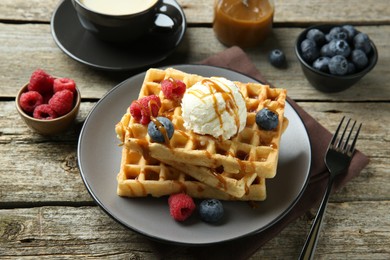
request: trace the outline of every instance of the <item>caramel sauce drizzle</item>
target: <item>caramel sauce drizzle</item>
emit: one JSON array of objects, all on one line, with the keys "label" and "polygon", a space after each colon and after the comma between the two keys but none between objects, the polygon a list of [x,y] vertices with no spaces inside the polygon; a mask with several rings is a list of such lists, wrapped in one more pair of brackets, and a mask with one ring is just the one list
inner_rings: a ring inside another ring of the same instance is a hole
[{"label": "caramel sauce drizzle", "polygon": [[[153,112],[152,107],[154,105],[158,107],[158,105],[156,101],[154,100],[149,100],[148,104],[148,108],[145,108],[139,101],[134,101],[137,103],[138,103],[141,108],[144,112],[146,115],[149,111],[151,121],[153,121],[157,127],[159,131],[163,134],[165,144],[170,147],[170,143],[167,131],[163,124],[156,119],[157,118],[153,116]],[[148,109],[148,112],[147,110],[145,109]]]},{"label": "caramel sauce drizzle", "polygon": [[166,129],[162,123],[160,122],[153,116],[152,111],[152,105],[154,105],[158,106],[156,101],[154,100],[150,100],[148,103],[148,107],[150,112],[151,118],[152,121],[154,122],[158,129],[163,135],[165,144],[168,146],[170,146],[170,141],[167,130]]},{"label": "caramel sauce drizzle", "polygon": [[[198,98],[205,104],[204,98],[212,95],[214,111],[217,114],[221,129],[223,125],[222,115],[218,108],[218,102],[217,98],[215,94],[220,93],[225,102],[225,109],[230,115],[234,116],[235,123],[237,127],[237,135],[239,131],[240,121],[238,111],[238,107],[235,100],[233,93],[230,91],[225,91],[219,84],[214,81],[210,79],[202,79],[201,83],[209,88],[209,93],[205,93],[200,90],[189,90],[188,93],[193,95]],[[225,84],[223,85],[228,89],[231,89]]]},{"label": "caramel sauce drizzle", "polygon": [[218,173],[213,171],[214,172],[212,172],[215,177],[216,177],[219,182],[219,183],[218,187],[222,188],[226,191],[228,189],[226,180]]},{"label": "caramel sauce drizzle", "polygon": [[157,127],[158,129],[162,134],[164,138],[164,141],[167,146],[170,146],[170,142],[167,131],[163,124],[156,119],[155,117],[151,117],[151,119]]},{"label": "caramel sauce drizzle", "polygon": [[182,192],[186,193],[187,191],[187,186],[185,185],[186,184],[180,181],[175,182],[180,186],[180,192]]},{"label": "caramel sauce drizzle", "polygon": [[174,78],[170,77],[166,80],[169,80],[172,84],[173,82],[173,89],[176,89],[178,86],[177,82]]},{"label": "caramel sauce drizzle", "polygon": [[188,134],[181,130],[177,130],[179,134],[188,139],[191,137],[188,135]]},{"label": "caramel sauce drizzle", "polygon": [[200,194],[201,193],[205,190],[203,186],[202,188],[198,183],[197,185],[197,190]]},{"label": "caramel sauce drizzle", "polygon": [[136,182],[137,180],[137,182],[140,186],[142,190],[143,194],[143,195],[147,195],[147,191],[144,185],[137,179]]},{"label": "caramel sauce drizzle", "polygon": [[195,90],[190,90],[188,93],[193,95],[197,97],[197,98],[201,100],[202,103],[207,103],[204,100],[204,98],[208,96],[210,94],[207,94],[201,91],[202,90],[197,90],[197,89]]},{"label": "caramel sauce drizzle", "polygon": [[224,170],[222,166],[217,167],[219,168],[213,169],[211,170],[212,174],[216,177],[219,182],[218,188],[219,187],[223,189],[226,190],[228,189],[227,185],[227,181],[225,180],[221,174],[222,174]]},{"label": "caramel sauce drizzle", "polygon": [[245,184],[245,195],[248,195],[250,191],[250,190],[247,184]]}]

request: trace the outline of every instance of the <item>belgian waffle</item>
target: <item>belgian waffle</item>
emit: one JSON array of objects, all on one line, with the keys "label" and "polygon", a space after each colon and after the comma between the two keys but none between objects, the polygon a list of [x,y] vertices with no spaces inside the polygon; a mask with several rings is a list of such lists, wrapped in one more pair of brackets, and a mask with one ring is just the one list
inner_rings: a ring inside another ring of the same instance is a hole
[{"label": "belgian waffle", "polygon": [[[170,167],[179,171],[184,171],[200,182],[223,191],[231,196],[239,198],[246,195],[252,182],[259,178],[271,178],[275,176],[278,157],[278,148],[281,134],[287,126],[288,121],[283,117],[286,94],[285,89],[272,89],[265,85],[250,83],[234,82],[240,89],[245,99],[247,111],[247,123],[245,129],[230,140],[219,140],[213,137],[205,135],[199,135],[185,129],[183,125],[184,121],[181,116],[181,108],[180,103],[165,99],[161,89],[160,82],[165,79],[172,78],[182,80],[188,88],[204,78],[200,76],[186,73],[172,69],[161,70],[151,69],[147,72],[140,91],[139,98],[154,94],[160,97],[162,105],[158,114],[169,118],[175,126],[174,134],[170,141],[169,145],[152,142],[147,132],[147,127],[138,123],[133,119],[128,110],[116,127],[117,135],[127,149],[141,154],[149,160],[154,159],[164,163],[165,167]],[[264,131],[258,128],[255,122],[256,111],[261,110],[264,106],[279,114],[279,123],[277,129],[270,131]]]},{"label": "belgian waffle", "polygon": [[247,188],[246,194],[240,198],[235,197],[205,184],[195,179],[181,171],[152,158],[146,159],[139,153],[124,146],[122,149],[122,157],[120,171],[117,177],[117,194],[121,196],[132,197],[142,197],[150,195],[154,197],[159,197],[175,193],[184,192],[194,198],[214,198],[222,200],[234,200],[257,201],[263,201],[266,197],[266,188],[264,178],[256,177],[254,181]]}]

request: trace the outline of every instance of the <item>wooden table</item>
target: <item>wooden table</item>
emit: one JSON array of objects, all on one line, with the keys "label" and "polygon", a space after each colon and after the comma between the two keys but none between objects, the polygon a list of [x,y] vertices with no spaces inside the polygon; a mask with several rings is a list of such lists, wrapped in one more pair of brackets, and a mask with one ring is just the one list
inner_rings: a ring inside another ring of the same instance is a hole
[{"label": "wooden table", "polygon": [[[390,163],[390,90],[390,6],[388,0],[359,0],[331,1],[309,0],[275,0],[276,8],[274,33],[261,47],[246,51],[261,72],[274,84],[288,89],[289,96],[294,99],[325,127],[332,131],[343,114],[364,123],[358,148],[370,157],[371,163],[342,190],[331,197],[316,254],[318,259],[390,259]],[[78,127],[61,136],[43,137],[29,130],[17,114],[14,101],[17,91],[29,78],[33,70],[41,67],[51,74],[72,77],[77,82],[83,98],[78,121],[82,122],[94,104],[111,88],[135,72],[109,73],[88,68],[65,55],[55,44],[50,33],[50,17],[59,1],[55,0],[40,1],[2,0],[0,4],[0,153],[0,258],[12,259],[21,257],[50,259],[55,258],[92,257],[139,259],[154,259],[153,251],[146,238],[123,227],[110,218],[96,205],[86,189],[80,177],[76,159]],[[304,78],[293,50],[296,37],[306,26],[326,22],[335,22],[353,24],[370,36],[378,48],[379,58],[376,68],[349,90],[334,94],[326,94],[316,91]],[[186,14],[188,27],[184,40],[176,52],[162,64],[194,63],[227,48],[217,41],[211,28],[212,16],[212,0],[179,0]],[[314,209],[290,225],[253,255],[253,259],[297,259],[315,213]],[[288,69],[282,71],[274,68],[267,62],[267,52],[276,47],[283,49],[287,55]],[[173,259],[192,259],[186,250],[178,250],[169,257]]]}]

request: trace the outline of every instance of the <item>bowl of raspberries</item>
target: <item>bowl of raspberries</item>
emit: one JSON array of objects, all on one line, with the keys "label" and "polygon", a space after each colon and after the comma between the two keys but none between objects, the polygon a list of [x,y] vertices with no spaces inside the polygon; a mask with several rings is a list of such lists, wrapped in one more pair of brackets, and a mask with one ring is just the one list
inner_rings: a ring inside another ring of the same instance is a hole
[{"label": "bowl of raspberries", "polygon": [[352,25],[333,25],[325,24],[310,27],[306,29],[298,36],[295,47],[295,52],[301,65],[302,70],[308,81],[317,89],[323,92],[340,92],[352,86],[376,66],[378,55],[376,46],[366,33],[359,31]]},{"label": "bowl of raspberries", "polygon": [[32,74],[29,81],[19,91],[16,97],[16,108],[21,117],[30,128],[43,135],[52,135],[61,133],[67,130],[73,123],[78,113],[81,99],[79,91],[73,79],[67,78],[54,77],[41,69],[37,69]]}]

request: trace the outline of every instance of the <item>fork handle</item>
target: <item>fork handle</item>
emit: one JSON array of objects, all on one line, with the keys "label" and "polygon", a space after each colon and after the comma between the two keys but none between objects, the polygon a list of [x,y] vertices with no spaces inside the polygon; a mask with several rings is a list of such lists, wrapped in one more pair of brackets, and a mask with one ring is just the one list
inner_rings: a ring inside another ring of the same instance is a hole
[{"label": "fork handle", "polygon": [[317,243],[319,234],[321,229],[322,222],[325,214],[324,215],[329,198],[330,193],[332,189],[333,179],[335,178],[330,177],[327,187],[326,192],[322,200],[319,210],[318,210],[310,231],[300,255],[299,259],[302,260],[310,260],[313,258]]}]

